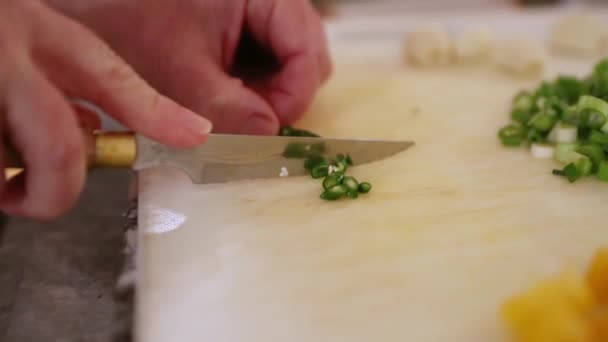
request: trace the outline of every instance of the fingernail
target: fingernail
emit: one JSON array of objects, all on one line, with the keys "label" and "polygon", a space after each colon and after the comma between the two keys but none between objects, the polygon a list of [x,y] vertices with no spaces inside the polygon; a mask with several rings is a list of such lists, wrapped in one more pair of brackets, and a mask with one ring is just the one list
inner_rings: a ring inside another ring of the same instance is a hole
[{"label": "fingernail", "polygon": [[266,115],[260,114],[255,114],[249,117],[242,128],[241,133],[243,134],[258,135],[275,134],[278,129],[278,124],[273,120]]},{"label": "fingernail", "polygon": [[193,133],[194,135],[201,136],[205,136],[209,134],[212,130],[213,126],[210,121],[195,113],[186,109],[183,109],[183,113],[182,117],[184,118],[183,122],[186,129]]}]

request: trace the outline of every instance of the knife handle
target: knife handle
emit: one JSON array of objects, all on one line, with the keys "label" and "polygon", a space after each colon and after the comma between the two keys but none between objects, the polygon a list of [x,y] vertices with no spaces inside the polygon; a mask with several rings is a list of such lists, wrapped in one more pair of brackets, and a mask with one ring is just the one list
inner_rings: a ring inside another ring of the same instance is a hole
[{"label": "knife handle", "polygon": [[[86,147],[86,157],[88,168],[131,168],[135,162],[137,153],[135,135],[130,132],[115,132],[83,131]],[[23,169],[25,165],[18,151],[8,143],[5,143],[4,150],[4,168]]]}]

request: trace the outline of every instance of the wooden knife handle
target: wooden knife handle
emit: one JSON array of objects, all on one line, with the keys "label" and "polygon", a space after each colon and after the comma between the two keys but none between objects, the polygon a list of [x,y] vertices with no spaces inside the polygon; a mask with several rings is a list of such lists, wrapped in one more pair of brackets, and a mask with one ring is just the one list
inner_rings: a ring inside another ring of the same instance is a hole
[{"label": "wooden knife handle", "polygon": [[[119,132],[83,131],[85,138],[87,156],[86,156],[88,167],[93,168],[131,168],[135,162],[137,153],[135,135],[130,132]],[[5,143],[4,156],[5,167],[15,169],[24,169],[25,165],[18,151],[9,144]]]}]

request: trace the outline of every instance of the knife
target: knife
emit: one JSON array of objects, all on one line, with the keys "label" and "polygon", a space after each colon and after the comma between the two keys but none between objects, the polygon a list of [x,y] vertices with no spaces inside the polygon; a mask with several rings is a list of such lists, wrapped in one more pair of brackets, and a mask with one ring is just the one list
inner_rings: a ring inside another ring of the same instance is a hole
[{"label": "knife", "polygon": [[[94,168],[127,168],[139,170],[160,166],[168,166],[177,168],[188,174],[194,184],[222,183],[231,181],[273,178],[284,176],[286,170],[290,177],[309,173],[303,166],[305,159],[312,157],[334,158],[338,154],[350,155],[355,165],[360,165],[383,159],[399,153],[414,145],[412,141],[348,139],[305,137],[230,135],[224,134],[210,134],[207,141],[200,146],[188,149],[172,148],[137,134],[126,132],[98,132],[85,132],[88,166]],[[6,168],[22,168],[24,164],[15,150],[8,148],[5,157]]]}]

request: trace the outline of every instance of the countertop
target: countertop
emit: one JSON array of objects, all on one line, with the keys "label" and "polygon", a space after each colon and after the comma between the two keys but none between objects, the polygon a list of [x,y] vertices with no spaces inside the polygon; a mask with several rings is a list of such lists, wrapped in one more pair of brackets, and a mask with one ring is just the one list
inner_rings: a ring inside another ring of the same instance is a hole
[{"label": "countertop", "polygon": [[128,206],[127,190],[131,175],[127,172],[117,171],[96,171],[89,178],[86,189],[77,206],[62,219],[48,223],[40,223],[18,218],[9,219],[0,240],[0,341],[10,342],[49,341],[111,341],[120,331],[116,318],[119,309],[114,288],[123,263],[124,231],[124,213]]}]

